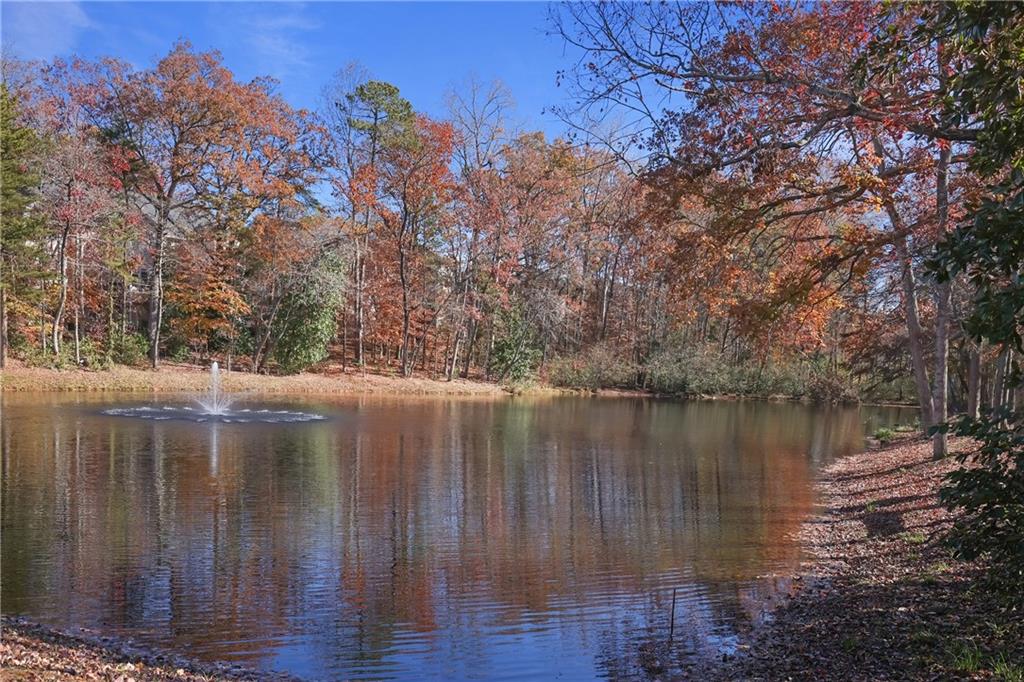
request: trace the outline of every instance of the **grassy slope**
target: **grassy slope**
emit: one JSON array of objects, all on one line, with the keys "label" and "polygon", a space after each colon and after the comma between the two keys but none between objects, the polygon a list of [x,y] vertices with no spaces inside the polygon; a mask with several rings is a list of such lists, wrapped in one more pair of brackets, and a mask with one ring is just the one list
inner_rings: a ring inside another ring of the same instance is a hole
[{"label": "grassy slope", "polygon": [[[422,378],[404,378],[380,374],[337,371],[326,374],[307,373],[290,376],[269,376],[238,372],[222,373],[224,387],[230,391],[262,393],[344,394],[349,393],[465,395],[501,395],[505,390],[493,383],[458,379],[450,381]],[[105,371],[61,370],[34,368],[12,363],[2,374],[2,390],[7,391],[115,391],[138,392],[196,392],[205,390],[209,381],[208,369],[192,365],[165,363],[158,371],[121,367]]]}]

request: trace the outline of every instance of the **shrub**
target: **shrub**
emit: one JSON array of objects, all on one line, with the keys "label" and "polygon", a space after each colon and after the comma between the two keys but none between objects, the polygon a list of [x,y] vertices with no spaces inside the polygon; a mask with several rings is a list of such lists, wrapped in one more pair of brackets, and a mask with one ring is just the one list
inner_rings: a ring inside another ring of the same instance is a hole
[{"label": "shrub", "polygon": [[548,380],[556,386],[594,390],[601,388],[623,388],[636,386],[637,368],[634,363],[618,358],[610,344],[600,343],[593,346],[580,356],[559,358],[552,362],[548,369]]},{"label": "shrub", "polygon": [[36,345],[25,345],[16,350],[28,366],[52,369],[69,369],[81,366],[96,369],[105,368],[108,364],[105,354],[90,338],[84,338],[80,340],[79,349],[80,365],[76,362],[74,342],[63,343],[59,354],[55,354],[50,350],[44,351]]},{"label": "shrub", "polygon": [[859,402],[859,396],[856,390],[852,387],[848,376],[824,372],[812,372],[806,383],[805,392],[806,397],[817,403],[854,403]]},{"label": "shrub", "polygon": [[275,343],[272,352],[273,358],[284,373],[291,374],[300,372],[327,357],[329,344],[336,331],[336,312],[341,303],[344,277],[344,270],[341,258],[329,254],[298,287],[288,295],[282,305],[282,312],[275,321],[274,328]]},{"label": "shrub", "polygon": [[994,570],[1005,579],[1004,586],[1019,589],[1024,579],[1024,422],[1004,407],[975,419],[965,417],[939,428],[972,438],[981,445],[976,449],[956,455],[960,467],[947,475],[940,494],[945,507],[959,513],[948,539],[957,555],[967,561],[986,556],[991,562]]},{"label": "shrub", "polygon": [[717,346],[712,344],[690,345],[683,343],[671,343],[651,355],[645,366],[648,387],[657,392],[678,395],[736,395],[760,397],[775,396],[800,397],[823,403],[858,402],[859,396],[848,373],[831,371],[819,360],[809,360],[781,363],[751,359],[735,359],[731,353],[723,354]]},{"label": "shrub", "polygon": [[142,364],[147,360],[149,346],[148,341],[145,335],[136,333],[115,337],[113,346],[112,359],[115,363],[132,366]]},{"label": "shrub", "polygon": [[893,430],[889,428],[885,427],[881,427],[876,430],[874,434],[874,438],[883,443],[889,442],[893,439],[895,434]]},{"label": "shrub", "polygon": [[497,333],[491,355],[491,371],[497,373],[499,381],[506,381],[514,384],[523,382],[532,376],[541,356],[540,350],[536,346],[535,334],[518,307],[499,312],[497,319]]}]

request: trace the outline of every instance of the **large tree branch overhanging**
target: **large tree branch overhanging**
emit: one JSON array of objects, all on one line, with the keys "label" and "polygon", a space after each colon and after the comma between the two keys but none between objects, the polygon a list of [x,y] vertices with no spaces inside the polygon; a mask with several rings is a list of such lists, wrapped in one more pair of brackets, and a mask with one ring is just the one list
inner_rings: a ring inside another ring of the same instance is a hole
[{"label": "large tree branch overhanging", "polygon": [[[788,72],[769,67],[754,49],[742,51],[745,59],[723,63],[713,58],[727,38],[740,31],[736,18],[730,20],[718,6],[717,36],[710,37],[706,26],[710,12],[705,6],[695,8],[669,5],[638,5],[622,2],[571,5],[565,12],[572,24],[557,15],[554,27],[567,43],[585,53],[577,65],[573,85],[578,104],[574,111],[578,114],[612,103],[636,114],[656,130],[670,109],[648,114],[635,105],[646,83],[668,95],[682,94],[688,97],[675,108],[682,112],[708,98],[728,96],[725,89],[755,85],[744,93],[749,97],[771,97],[790,92],[817,97],[824,111],[815,125],[825,126],[829,120],[844,118],[885,125],[897,121],[908,133],[930,139],[954,142],[974,142],[982,131],[975,126],[956,126],[931,120],[916,120],[908,114],[918,110],[924,99],[934,99],[938,92],[912,93],[900,99],[887,99],[871,87],[856,88],[853,77],[845,87],[835,83],[836,73],[819,73],[813,68]],[[689,29],[694,23],[702,27],[697,34]],[[749,156],[740,155],[731,162],[741,162]]]}]

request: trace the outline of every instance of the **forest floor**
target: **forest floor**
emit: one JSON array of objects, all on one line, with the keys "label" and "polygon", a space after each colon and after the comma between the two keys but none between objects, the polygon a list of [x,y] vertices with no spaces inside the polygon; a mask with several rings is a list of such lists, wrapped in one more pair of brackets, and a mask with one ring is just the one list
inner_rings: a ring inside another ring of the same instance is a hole
[{"label": "forest floor", "polygon": [[[981,565],[953,560],[942,539],[954,519],[939,503],[938,494],[944,475],[958,465],[954,457],[932,462],[930,440],[907,438],[877,449],[840,459],[825,470],[818,485],[824,512],[804,525],[800,536],[809,556],[798,580],[805,586],[770,615],[768,622],[754,628],[740,653],[712,675],[724,679],[767,680],[902,680],[977,679],[1024,680],[1024,612],[987,580]],[[971,447],[970,440],[951,439],[953,452]]]}]

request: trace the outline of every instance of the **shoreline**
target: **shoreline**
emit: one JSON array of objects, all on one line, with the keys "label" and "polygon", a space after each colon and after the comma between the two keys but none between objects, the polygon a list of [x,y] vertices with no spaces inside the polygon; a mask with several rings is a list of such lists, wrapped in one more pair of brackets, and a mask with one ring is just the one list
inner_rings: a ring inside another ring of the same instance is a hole
[{"label": "shoreline", "polygon": [[[407,377],[376,371],[363,371],[331,367],[322,372],[308,372],[292,375],[265,375],[239,371],[221,372],[223,387],[227,391],[260,395],[378,395],[506,397],[511,396],[583,396],[738,402],[753,401],[816,404],[806,398],[780,395],[749,396],[736,394],[710,395],[699,394],[685,395],[664,394],[638,389],[608,388],[596,389],[561,387],[543,383],[508,386],[485,380],[456,378],[452,380],[419,376]],[[135,393],[199,393],[208,389],[209,367],[184,363],[164,362],[158,370],[119,366],[103,370],[38,368],[9,360],[9,366],[0,372],[0,393],[95,393],[112,392]],[[913,408],[913,404],[890,402],[860,402],[859,406]]]},{"label": "shoreline", "polygon": [[[802,525],[799,537],[806,556],[794,580],[802,586],[777,606],[766,606],[769,618],[745,632],[737,655],[705,672],[707,677],[726,680],[1024,679],[1024,617],[986,582],[983,564],[954,559],[942,539],[955,517],[939,503],[938,491],[945,474],[957,467],[955,455],[933,462],[930,439],[906,437],[838,460],[822,470],[816,485],[821,511]],[[970,451],[972,444],[965,438],[950,438],[951,453]]]},{"label": "shoreline", "polygon": [[[486,396],[508,395],[508,390],[495,383],[463,379],[446,380],[415,377],[408,378],[378,373],[338,370],[328,373],[305,373],[284,376],[260,375],[237,371],[221,373],[223,387],[226,391],[256,394],[352,394]],[[166,362],[157,371],[120,366],[105,370],[68,369],[64,370],[30,367],[20,364],[11,364],[1,373],[0,390],[5,393],[48,392],[196,393],[206,391],[209,381],[209,368],[190,364]]]},{"label": "shoreline", "polygon": [[0,620],[0,679],[58,681],[83,679],[142,680],[157,682],[221,682],[242,680],[268,682],[293,682],[299,679],[282,673],[257,671],[230,663],[205,663],[174,652],[141,645],[130,639],[101,635],[90,630],[80,629],[66,631],[49,627],[20,617],[2,616]]}]

